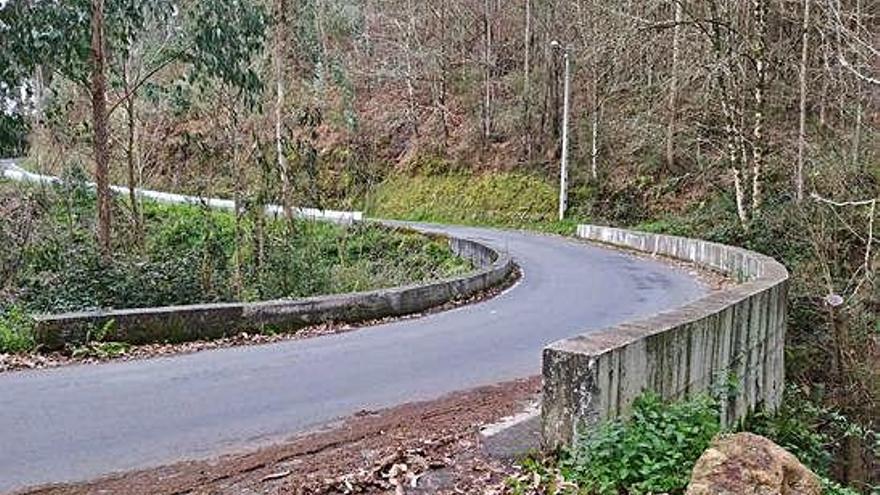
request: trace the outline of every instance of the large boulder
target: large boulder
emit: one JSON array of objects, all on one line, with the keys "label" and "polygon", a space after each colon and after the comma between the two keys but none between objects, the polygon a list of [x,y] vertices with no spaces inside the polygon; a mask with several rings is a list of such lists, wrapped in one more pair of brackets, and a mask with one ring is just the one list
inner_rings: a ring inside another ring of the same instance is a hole
[{"label": "large boulder", "polygon": [[714,439],[709,449],[705,451],[695,465],[686,495],[821,495],[822,488],[818,477],[802,464],[791,454],[765,437],[749,433],[738,433],[730,435],[720,435]]}]

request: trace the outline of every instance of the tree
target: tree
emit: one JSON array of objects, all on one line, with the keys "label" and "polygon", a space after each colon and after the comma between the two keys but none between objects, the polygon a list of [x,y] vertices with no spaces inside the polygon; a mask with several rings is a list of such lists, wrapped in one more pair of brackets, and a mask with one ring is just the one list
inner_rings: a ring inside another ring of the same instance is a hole
[{"label": "tree", "polygon": [[104,33],[104,0],[92,0],[91,29],[91,93],[94,151],[95,163],[95,176],[97,188],[98,216],[98,241],[102,254],[106,258],[110,256],[112,249],[111,242],[112,200],[109,185],[109,161],[105,66],[106,60]]},{"label": "tree", "polygon": [[675,13],[674,18],[672,49],[672,55],[670,73],[670,81],[668,109],[668,117],[666,135],[666,159],[667,165],[670,169],[673,167],[675,159],[675,131],[678,93],[679,79],[679,64],[681,48],[681,36],[683,13],[683,9],[682,0],[673,0]]},{"label": "tree", "polygon": [[806,141],[806,116],[807,94],[807,79],[809,28],[810,0],[803,0],[803,18],[801,52],[801,57],[799,69],[799,117],[798,140],[798,153],[795,177],[796,198],[799,203],[803,200],[804,192],[804,168]]},{"label": "tree", "polygon": [[526,159],[530,161],[532,157],[531,113],[530,103],[531,101],[531,53],[532,47],[531,43],[532,39],[532,15],[531,0],[525,0],[525,9],[523,61],[523,91],[522,95],[523,115],[523,132],[525,144],[525,149]]},{"label": "tree", "polygon": [[284,136],[285,86],[286,81],[285,66],[287,38],[287,4],[285,0],[274,0],[274,12],[273,67],[275,82],[275,111],[274,115],[276,163],[281,180],[282,190],[282,209],[289,222],[293,218],[290,202],[290,178],[285,154],[286,150]]},{"label": "tree", "polygon": [[[105,257],[112,255],[112,195],[109,187],[111,114],[123,105],[128,114],[128,172],[134,216],[138,212],[134,195],[135,133],[135,99],[140,88],[168,66],[179,61],[197,69],[192,73],[210,77],[218,77],[250,92],[261,87],[256,72],[248,66],[252,55],[262,49],[265,24],[262,8],[252,3],[233,0],[206,0],[186,5],[185,16],[177,13],[178,6],[170,1],[139,2],[135,0],[73,0],[62,2],[47,0],[10,0],[0,11],[0,25],[10,41],[9,48],[0,52],[0,96],[16,98],[15,94],[22,88],[32,91],[35,84],[32,78],[38,67],[41,72],[55,73],[89,91],[92,109],[92,134],[97,200],[97,237],[100,248]],[[161,44],[152,54],[151,62],[135,79],[130,62],[133,47],[155,29],[171,24],[175,28],[168,31],[173,39]],[[108,75],[124,80],[124,93],[113,103],[108,102]],[[21,105],[19,112],[31,111],[26,105]]]}]

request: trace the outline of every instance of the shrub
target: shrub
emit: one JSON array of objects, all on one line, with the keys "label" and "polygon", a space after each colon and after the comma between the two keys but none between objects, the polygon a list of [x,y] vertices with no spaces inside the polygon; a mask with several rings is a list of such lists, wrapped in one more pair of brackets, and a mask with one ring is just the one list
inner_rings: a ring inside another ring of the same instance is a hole
[{"label": "shrub", "polygon": [[24,185],[0,184],[0,212],[9,212],[0,218],[0,238],[16,244],[15,257],[0,257],[0,274],[7,274],[0,302],[14,303],[31,312],[54,312],[299,297],[358,290],[367,290],[446,277],[471,269],[470,263],[453,255],[445,242],[372,224],[338,225],[322,222],[269,220],[258,225],[257,214],[242,216],[237,224],[233,214],[189,205],[163,205],[145,201],[143,211],[145,233],[143,245],[134,244],[135,236],[121,228],[115,231],[113,258],[102,257],[94,237],[94,195],[74,177],[58,187],[30,188]]},{"label": "shrub", "polygon": [[632,416],[627,420],[607,423],[593,434],[583,439],[566,455],[561,463],[562,474],[568,480],[576,483],[589,493],[608,494],[681,493],[687,485],[694,465],[715,435],[721,431],[718,403],[706,396],[675,403],[665,403],[656,394],[644,394],[634,403]]},{"label": "shrub", "polygon": [[0,353],[16,353],[25,352],[31,350],[35,347],[34,322],[32,318],[19,306],[12,306],[4,310],[0,308]]}]

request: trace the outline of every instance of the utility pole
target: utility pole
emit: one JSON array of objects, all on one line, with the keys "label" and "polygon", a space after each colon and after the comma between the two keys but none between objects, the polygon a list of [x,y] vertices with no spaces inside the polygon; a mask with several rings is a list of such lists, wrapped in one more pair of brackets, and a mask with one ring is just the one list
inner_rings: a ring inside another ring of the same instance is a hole
[{"label": "utility pole", "polygon": [[564,86],[562,128],[562,144],[560,174],[559,209],[558,215],[559,219],[563,221],[567,207],[568,156],[568,139],[570,92],[570,55],[568,47],[563,47],[559,42],[554,40],[551,43],[552,48],[561,49],[563,53],[564,67]]}]

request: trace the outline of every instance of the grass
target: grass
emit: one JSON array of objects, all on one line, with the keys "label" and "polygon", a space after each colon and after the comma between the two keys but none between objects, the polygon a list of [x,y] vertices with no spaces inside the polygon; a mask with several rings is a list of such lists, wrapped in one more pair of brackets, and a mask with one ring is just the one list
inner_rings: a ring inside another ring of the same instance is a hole
[{"label": "grass", "polygon": [[443,175],[398,175],[387,179],[367,201],[366,209],[369,216],[417,221],[527,229],[564,234],[573,233],[578,222],[574,220],[557,221],[558,203],[558,193],[555,186],[539,178],[521,173],[503,172],[493,174],[477,175],[458,173]]}]

